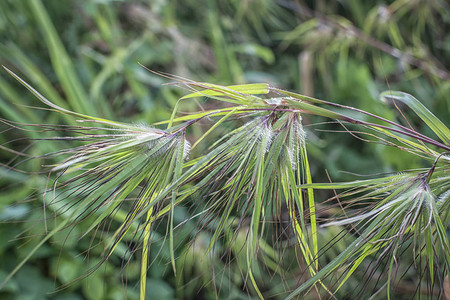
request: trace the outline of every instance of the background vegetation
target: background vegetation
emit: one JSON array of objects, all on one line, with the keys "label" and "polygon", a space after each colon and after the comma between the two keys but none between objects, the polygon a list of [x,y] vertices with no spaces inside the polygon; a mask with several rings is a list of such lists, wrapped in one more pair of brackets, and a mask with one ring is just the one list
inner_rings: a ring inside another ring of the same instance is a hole
[{"label": "background vegetation", "polygon": [[[435,0],[360,1],[356,0],[329,1],[53,1],[0,1],[0,63],[15,71],[55,104],[75,111],[118,121],[149,124],[168,119],[175,104],[185,91],[163,84],[170,81],[143,69],[138,62],[151,69],[199,81],[225,85],[258,82],[266,82],[281,88],[355,107],[405,122],[427,135],[434,135],[413,113],[401,107],[405,115],[379,101],[379,92],[389,89],[411,93],[448,125],[450,111],[450,29],[450,8],[447,2]],[[96,253],[85,253],[90,246],[73,239],[65,240],[65,233],[61,232],[46,243],[0,292],[1,299],[123,299],[125,291],[129,299],[137,299],[140,261],[136,258],[123,265],[129,245],[123,244],[107,265],[85,280],[72,281],[96,261]],[[217,295],[211,269],[220,274],[218,298],[246,299],[255,292],[243,282],[239,252],[235,249],[228,250],[231,262],[224,256],[218,257],[214,269],[201,255],[210,238],[205,234],[197,236],[195,245],[188,248],[187,239],[179,238],[178,251],[187,255],[181,256],[179,277],[174,278],[167,246],[156,234],[151,256],[156,257],[149,268],[148,299],[214,299]],[[346,133],[329,134],[331,130],[343,131],[341,126],[319,123],[324,120],[306,117],[308,144],[314,181],[321,182],[351,180],[374,174],[394,172],[421,167],[425,164],[418,156],[400,154],[400,150],[361,141]],[[20,201],[45,189],[46,175],[39,173],[42,163],[37,159],[22,164],[20,168],[33,173],[24,173],[7,169],[15,160],[15,153],[0,151],[0,220],[0,280],[37,244],[45,229],[36,217],[41,211],[41,201]],[[5,71],[0,77],[0,117],[14,122],[42,124],[75,124],[73,118],[41,109],[30,109],[42,105]],[[35,157],[64,148],[66,142],[57,141],[33,144],[21,138],[53,137],[52,132],[19,131],[1,124],[0,144],[22,151],[29,148]],[[264,288],[275,298],[287,296],[286,291],[298,285],[299,270],[291,270],[295,274],[275,276]],[[394,297],[408,300],[416,293],[416,282],[397,286]],[[179,108],[182,113],[216,107],[214,102],[187,102]],[[188,132],[187,140],[193,141],[208,129],[206,123]],[[296,262],[291,252],[269,254],[286,256],[286,274]],[[207,138],[213,141],[233,127],[228,123]],[[356,274],[341,297],[347,297],[362,277]],[[178,222],[187,219],[188,211],[179,210],[175,217]],[[205,150],[208,144],[204,142],[194,149],[193,156]],[[68,283],[68,288],[51,295],[55,288]],[[322,235],[331,236],[336,234],[330,226]],[[336,253],[346,244],[343,238],[336,246]],[[30,239],[15,239],[23,230]],[[263,269],[256,279],[263,280],[267,275]],[[332,195],[324,192],[318,196],[325,199]],[[166,229],[161,226],[158,230],[162,237]],[[192,234],[186,226],[185,236]]]}]

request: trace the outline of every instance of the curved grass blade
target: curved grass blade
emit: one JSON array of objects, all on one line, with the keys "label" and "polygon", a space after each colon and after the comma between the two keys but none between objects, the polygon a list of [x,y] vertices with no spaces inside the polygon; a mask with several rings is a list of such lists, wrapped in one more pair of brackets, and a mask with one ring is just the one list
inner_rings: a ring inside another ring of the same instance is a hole
[{"label": "curved grass blade", "polygon": [[141,263],[140,284],[140,298],[141,300],[145,300],[145,298],[147,283],[148,260],[149,256],[150,238],[151,231],[150,233],[152,223],[151,221],[151,217],[153,213],[153,207],[147,212],[147,216],[145,224],[146,224],[144,231],[143,248],[141,257],[142,257]]},{"label": "curved grass blade", "polygon": [[[269,88],[268,84],[262,83],[250,84],[223,86],[207,83],[186,83],[190,86],[194,86],[204,88],[204,90],[192,93],[184,96],[179,99],[187,99],[197,97],[201,97],[205,96],[209,97],[220,96],[225,96],[230,97],[236,100],[240,100],[246,102],[245,95],[260,95],[269,93]],[[245,102],[241,104],[246,104]]]},{"label": "curved grass blade", "polygon": [[227,113],[219,120],[212,126],[193,144],[192,148],[194,148],[210,133],[226,120],[231,116],[235,114],[238,110],[238,108],[233,108],[232,110]]},{"label": "curved grass blade", "polygon": [[83,113],[89,113],[96,112],[95,108],[89,100],[81,83],[74,71],[75,69],[71,60],[64,47],[48,14],[40,0],[34,0],[28,2],[30,6],[30,10],[34,15],[42,32],[45,41],[49,50],[51,61],[65,91],[71,106],[76,110]]},{"label": "curved grass blade", "polygon": [[87,115],[71,111],[61,107],[53,103],[47,99],[27,83],[17,75],[6,67],[3,66],[4,69],[24,86],[35,96],[42,102],[60,112],[85,119],[91,120],[96,122],[105,124],[122,128],[126,128],[130,129],[135,127],[134,126],[118,122],[112,121],[105,119],[94,117]]},{"label": "curved grass blade", "polygon": [[403,92],[395,91],[386,91],[380,94],[381,99],[385,102],[388,100],[395,101],[399,101],[405,104],[415,112],[446,145],[450,144],[450,129],[444,124],[430,111],[417,99],[411,95]]}]

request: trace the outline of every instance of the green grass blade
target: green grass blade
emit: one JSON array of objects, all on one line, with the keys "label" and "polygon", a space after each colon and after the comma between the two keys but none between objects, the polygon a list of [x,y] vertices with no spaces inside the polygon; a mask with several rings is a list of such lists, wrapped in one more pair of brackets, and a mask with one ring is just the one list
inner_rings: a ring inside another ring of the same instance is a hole
[{"label": "green grass blade", "polygon": [[328,183],[318,183],[302,184],[298,186],[302,188],[325,189],[344,189],[361,187],[377,185],[382,185],[388,182],[397,181],[401,181],[413,177],[414,175],[405,174],[405,175],[398,174],[396,175],[365,180],[359,180],[346,182]]},{"label": "green grass blade", "polygon": [[[195,87],[200,88],[205,90],[191,93],[179,99],[182,100],[195,97],[199,97],[204,96],[222,101],[228,102],[240,105],[245,105],[264,104],[264,100],[253,95],[254,94],[263,94],[268,92],[268,86],[263,84],[257,84],[249,85],[252,87],[248,87],[248,85],[241,86],[222,86],[213,84],[205,83],[188,83],[189,86],[193,88]],[[253,94],[243,93],[236,91],[236,89],[246,91]]]},{"label": "green grass blade", "polygon": [[74,110],[84,113],[92,113],[97,111],[89,100],[81,83],[75,72],[75,68],[58,35],[54,26],[41,1],[39,0],[33,0],[28,2],[32,11],[44,36],[45,43],[47,44],[54,69],[63,87],[69,102]]},{"label": "green grass blade", "polygon": [[3,67],[4,69],[24,86],[36,97],[42,102],[60,112],[85,119],[91,120],[100,123],[107,124],[113,126],[124,128],[135,128],[135,126],[130,125],[109,120],[95,117],[71,111],[61,107],[53,103],[47,99],[41,94],[13,72],[4,66]]},{"label": "green grass blade", "polygon": [[[171,208],[170,222],[169,237],[169,245],[171,261],[174,273],[176,275],[175,255],[174,250],[173,226],[174,218],[174,208],[177,196],[178,189],[174,189],[172,193]],[[173,174],[173,180],[175,181],[179,179],[181,175],[183,166],[183,162],[185,154],[185,140],[184,135],[179,143],[178,148],[176,153],[176,157],[174,157],[175,164]],[[173,171],[170,167],[169,172]]]},{"label": "green grass blade", "polygon": [[417,99],[411,95],[403,92],[395,91],[385,91],[380,96],[383,101],[390,99],[394,101],[399,101],[405,104],[415,112],[433,131],[445,144],[450,144],[450,129],[443,123],[431,112]]},{"label": "green grass blade", "polygon": [[[23,74],[33,82],[37,89],[38,89],[56,104],[62,106],[66,102],[58,91],[52,84],[46,76],[34,62],[29,58],[25,54],[20,48],[13,44],[7,46],[8,53],[9,58],[15,62],[15,66],[17,66]],[[10,97],[10,99],[20,99],[20,97],[16,98]]]},{"label": "green grass blade", "polygon": [[172,124],[167,128],[171,127],[173,123],[178,122],[182,122],[189,121],[202,118],[208,116],[219,116],[228,114],[231,110],[235,109],[239,110],[248,108],[246,107],[248,106],[237,106],[233,108],[227,108],[210,110],[192,114],[159,122],[152,124],[155,125]]},{"label": "green grass blade", "polygon": [[304,111],[308,113],[333,119],[337,119],[339,120],[351,122],[352,120],[349,118],[343,115],[327,109],[310,104],[305,102],[301,102],[293,98],[283,98],[283,101],[289,106],[295,109],[303,110]]},{"label": "green grass blade", "polygon": [[238,85],[224,86],[214,85],[207,83],[200,83],[198,84],[203,85],[206,87],[211,87],[211,89],[207,89],[197,92],[192,93],[184,96],[180,99],[185,99],[197,97],[210,96],[224,96],[237,95],[237,93],[252,95],[260,95],[269,93],[269,88],[267,84],[263,83]]},{"label": "green grass blade", "polygon": [[146,289],[147,283],[147,273],[150,243],[150,231],[152,223],[151,220],[151,216],[153,212],[153,207],[148,210],[146,220],[146,224],[144,230],[144,236],[142,253],[142,257],[140,275],[140,300],[145,300]]},{"label": "green grass blade", "polygon": [[433,240],[432,235],[431,228],[427,228],[426,233],[425,231],[426,236],[425,238],[426,248],[428,260],[428,268],[429,268],[431,284],[433,285],[434,277],[434,266],[435,268],[434,259],[434,255],[435,253],[433,247]]},{"label": "green grass blade", "polygon": [[[307,188],[308,202],[310,213],[310,219],[311,229],[313,244],[313,250],[315,261],[316,270],[318,268],[318,237],[316,217],[316,211],[315,206],[314,193],[312,188]],[[301,152],[303,162],[304,170],[306,177],[306,184],[312,184],[312,179],[311,170],[309,164],[307,153],[305,146],[303,145]]]},{"label": "green grass blade", "polygon": [[238,108],[236,107],[237,108],[233,108],[230,112],[226,113],[223,117],[207,130],[193,145],[191,149],[195,148],[205,137],[221,124],[231,116],[237,112]]},{"label": "green grass blade", "polygon": [[327,104],[327,102],[322,100],[299,94],[284,90],[270,87],[272,88],[269,89],[283,94],[289,97],[290,97],[304,101],[320,104]]}]

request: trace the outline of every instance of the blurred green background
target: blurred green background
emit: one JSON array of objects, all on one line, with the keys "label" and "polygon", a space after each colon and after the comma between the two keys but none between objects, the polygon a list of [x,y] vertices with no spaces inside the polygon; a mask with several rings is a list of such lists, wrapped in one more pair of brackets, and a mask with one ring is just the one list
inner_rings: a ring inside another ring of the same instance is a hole
[{"label": "blurred green background", "polygon": [[[145,70],[139,63],[153,70],[195,80],[225,85],[258,82],[266,82],[277,87],[356,107],[406,123],[396,109],[378,101],[379,93],[388,89],[405,91],[417,97],[447,125],[450,120],[450,6],[447,1],[431,0],[364,1],[360,0],[322,1],[304,1],[232,0],[228,1],[186,0],[123,1],[95,0],[78,1],[2,0],[0,4],[0,63],[14,71],[54,103],[77,112],[133,123],[145,122],[150,124],[169,118],[173,107],[184,91],[164,84],[171,81]],[[82,273],[87,265],[95,263],[95,252],[89,260],[84,252],[90,246],[73,239],[65,241],[63,232],[43,247],[0,292],[0,299],[123,299],[126,292],[128,299],[137,299],[138,293],[139,259],[132,259],[124,263],[125,246],[111,262],[85,280],[74,281],[67,289],[51,294],[61,284],[69,283]],[[355,178],[355,174],[364,175],[405,170],[422,166],[417,157],[398,155],[398,150],[360,141],[348,134],[328,131],[343,128],[332,124],[320,124],[323,120],[305,117],[308,128],[308,145],[316,181],[327,181],[325,169],[335,181]],[[17,161],[16,154],[0,150],[0,281],[25,256],[43,234],[42,222],[37,221],[42,200],[22,201],[32,194],[42,192],[45,187],[46,174],[26,173],[7,169]],[[168,264],[169,254],[163,245],[151,255],[159,255],[150,268],[148,299],[215,299],[210,266],[196,254],[197,247],[205,247],[201,234],[195,247],[190,247],[189,258],[182,261],[190,274],[175,279]],[[0,75],[0,117],[14,122],[42,124],[75,124],[73,118],[30,107],[42,107],[40,103],[2,69]],[[61,149],[65,144],[53,142],[35,144],[23,138],[49,137],[51,133],[17,131],[1,122],[0,145],[37,156]],[[230,271],[229,280],[222,280],[222,292],[218,298],[247,299],[240,271]],[[214,107],[215,102],[189,103],[181,105],[180,112],[186,112]],[[426,134],[433,135],[410,111],[403,110],[411,126]],[[18,168],[37,173],[42,167],[38,158],[21,164]],[[273,295],[286,295],[276,280],[267,289],[273,289]],[[199,126],[188,138],[192,142],[206,129]],[[26,235],[36,239],[15,239],[27,228]],[[206,149],[206,144],[198,147],[192,157]],[[408,299],[407,289],[397,297]],[[185,211],[178,216],[181,221],[189,213]]]}]

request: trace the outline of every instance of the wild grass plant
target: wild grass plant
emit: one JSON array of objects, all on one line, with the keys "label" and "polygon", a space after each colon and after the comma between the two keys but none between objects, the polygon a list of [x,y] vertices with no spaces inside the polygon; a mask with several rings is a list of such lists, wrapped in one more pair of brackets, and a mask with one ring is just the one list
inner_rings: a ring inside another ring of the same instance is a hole
[{"label": "wild grass plant", "polygon": [[[270,255],[280,246],[278,242],[270,243],[269,235],[274,236],[274,225],[285,211],[288,216],[286,221],[291,232],[288,238],[295,241],[298,260],[303,267],[305,281],[286,297],[290,299],[302,293],[313,293],[336,298],[337,293],[358,269],[364,268],[364,284],[373,294],[386,293],[389,299],[392,288],[406,276],[399,263],[407,253],[419,277],[416,288],[428,290],[425,294],[443,296],[447,289],[450,248],[448,237],[450,186],[449,174],[450,130],[415,98],[405,93],[388,91],[381,95],[383,100],[406,104],[429,126],[437,138],[426,136],[412,129],[366,111],[286,91],[264,84],[225,86],[176,79],[175,83],[193,91],[179,101],[205,96],[226,103],[226,107],[177,116],[177,105],[170,119],[159,123],[168,125],[164,130],[141,124],[125,124],[70,111],[52,103],[13,72],[4,68],[53,111],[76,117],[81,125],[55,125],[4,123],[12,127],[35,131],[64,131],[67,136],[40,139],[52,141],[81,142],[80,146],[45,154],[37,158],[57,157],[59,163],[47,166],[50,172],[43,196],[43,210],[44,236],[2,283],[2,288],[40,247],[60,231],[70,228],[65,239],[69,239],[73,229],[81,226],[85,229],[76,239],[88,237],[91,241],[88,251],[101,246],[101,259],[82,276],[89,275],[109,259],[120,243],[128,239],[132,244],[124,254],[129,259],[138,251],[141,256],[140,291],[142,300],[145,296],[153,227],[164,222],[173,273],[177,272],[175,249],[178,230],[189,221],[198,222],[194,240],[204,231],[212,233],[203,250],[203,256],[213,255],[218,244],[233,249],[241,230],[245,230],[241,251],[245,253],[243,276],[250,291],[262,299],[274,296],[261,289],[254,275],[264,263],[275,275],[282,266],[283,256]],[[416,155],[429,162],[429,167],[371,179],[328,184],[314,183],[311,175],[302,118],[310,114],[339,121],[350,134],[391,147],[397,147],[407,155]],[[186,131],[204,119],[211,123],[209,129],[194,143],[194,147],[225,122],[245,120],[244,124],[223,135],[202,156],[189,158],[190,144],[186,139]],[[340,254],[325,263],[321,257],[344,234],[352,235],[352,240]],[[319,249],[320,229],[331,226],[342,228],[341,232]],[[313,195],[317,189],[345,190],[329,200],[318,202]],[[188,219],[175,224],[174,216],[177,206],[190,207]],[[30,159],[27,153],[10,150],[14,154]],[[52,224],[47,224],[47,212],[52,214]],[[366,291],[361,287],[361,295],[367,296]],[[329,213],[330,217],[320,217]]]},{"label": "wild grass plant", "polygon": [[[87,5],[46,3],[34,0],[0,3],[0,36],[0,61],[9,68],[0,77],[1,150],[0,185],[0,234],[7,243],[0,244],[0,298],[28,297],[32,299],[84,298],[91,299],[158,299],[336,298],[378,299],[443,298],[448,291],[449,157],[447,48],[445,26],[449,11],[441,1],[396,1],[384,4],[353,1],[331,4],[284,1],[236,2],[190,1],[152,5],[141,2],[130,3],[87,1]],[[137,61],[153,69],[213,83],[198,82],[145,70]],[[174,85],[190,91],[184,96]],[[422,100],[396,91],[402,89]],[[248,82],[267,82],[271,84],[242,84]],[[379,89],[390,89],[379,97]]]}]

